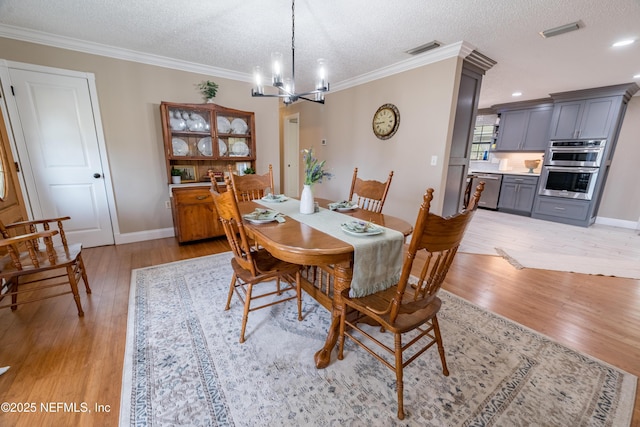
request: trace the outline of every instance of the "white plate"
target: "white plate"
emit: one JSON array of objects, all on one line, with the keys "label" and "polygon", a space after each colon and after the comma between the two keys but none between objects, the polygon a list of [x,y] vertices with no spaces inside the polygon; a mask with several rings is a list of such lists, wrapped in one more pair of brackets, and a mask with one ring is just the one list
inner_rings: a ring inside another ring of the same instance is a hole
[{"label": "white plate", "polygon": [[341,224],[341,228],[345,233],[356,236],[366,236],[377,235],[383,233],[384,229],[374,224],[363,221],[352,221],[350,222]]},{"label": "white plate", "polygon": [[217,129],[218,133],[229,133],[231,129],[231,124],[227,118],[225,117],[217,117]]},{"label": "white plate", "polygon": [[348,201],[343,201],[339,202],[331,203],[329,205],[329,209],[332,210],[336,210],[340,212],[344,212],[356,210],[359,207],[356,203]]},{"label": "white plate", "polygon": [[237,134],[245,134],[248,129],[248,125],[243,119],[237,118],[231,122],[231,129],[232,133]]},{"label": "white plate", "polygon": [[249,148],[245,142],[240,141],[233,143],[232,149],[232,153],[234,156],[238,156],[242,157],[250,155],[249,154]]},{"label": "white plate", "polygon": [[206,137],[201,139],[200,139],[197,145],[199,151],[202,155],[207,156],[211,156],[213,155],[212,150],[212,141],[210,137]]},{"label": "white plate", "polygon": [[188,155],[189,151],[189,148],[187,142],[179,138],[172,138],[172,143],[173,155],[176,156],[184,156]]},{"label": "white plate", "polygon": [[277,195],[269,194],[261,198],[262,201],[273,203],[279,203],[288,200],[288,199],[289,198],[284,195]]},{"label": "white plate", "polygon": [[206,123],[201,117],[195,114],[192,114],[191,117],[196,116],[198,117],[196,119],[190,118],[186,120],[186,125],[188,130],[194,132],[204,132]]},{"label": "white plate", "polygon": [[276,211],[269,209],[256,209],[255,211],[249,214],[243,215],[243,218],[251,222],[256,224],[260,224],[272,222],[277,220],[276,217],[281,214]]},{"label": "white plate", "polygon": [[186,122],[181,117],[175,118],[171,113],[170,118],[170,126],[172,130],[177,131],[184,131],[186,127]]},{"label": "white plate", "polygon": [[227,147],[225,143],[222,139],[219,138],[218,140],[219,146],[219,154],[220,156],[224,156],[227,152]]}]

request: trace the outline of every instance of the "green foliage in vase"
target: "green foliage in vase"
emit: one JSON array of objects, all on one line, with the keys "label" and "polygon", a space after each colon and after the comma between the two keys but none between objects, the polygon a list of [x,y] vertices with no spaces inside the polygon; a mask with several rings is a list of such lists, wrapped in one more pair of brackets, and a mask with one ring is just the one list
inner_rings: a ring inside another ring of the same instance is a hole
[{"label": "green foliage in vase", "polygon": [[312,146],[311,148],[302,150],[303,156],[303,160],[305,167],[305,174],[304,185],[312,185],[316,183],[321,183],[323,178],[331,179],[333,175],[324,169],[326,160],[320,161],[314,157]]}]

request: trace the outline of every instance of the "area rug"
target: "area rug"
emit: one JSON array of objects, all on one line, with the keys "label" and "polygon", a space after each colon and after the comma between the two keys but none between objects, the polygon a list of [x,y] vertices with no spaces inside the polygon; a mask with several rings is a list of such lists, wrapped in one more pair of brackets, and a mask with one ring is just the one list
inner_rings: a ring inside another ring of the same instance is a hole
[{"label": "area rug", "polygon": [[405,420],[398,421],[394,373],[348,340],[344,360],[338,361],[334,350],[331,363],[326,369],[316,370],[312,355],[323,345],[331,316],[308,295],[303,296],[304,320],[298,321],[294,301],[250,313],[245,344],[238,343],[242,308],[236,297],[229,311],[223,311],[230,278],[230,252],[132,271],[132,278],[120,419],[120,426],[526,426],[629,426],[638,378],[614,367],[563,346],[520,325],[484,310],[443,290],[443,307],[439,316],[450,376],[443,376],[438,353],[432,349],[405,368]]},{"label": "area rug", "polygon": [[513,249],[495,248],[496,252],[516,268],[520,269],[527,268],[552,270],[594,275],[620,277],[634,279],[640,279],[640,262],[625,259],[601,258],[580,256],[530,250],[521,250]]},{"label": "area rug", "polygon": [[459,250],[466,253],[501,256],[517,268],[541,269],[636,279],[640,279],[640,235],[637,230],[595,224],[589,227],[581,227],[541,220],[523,216],[478,209],[466,233]]}]

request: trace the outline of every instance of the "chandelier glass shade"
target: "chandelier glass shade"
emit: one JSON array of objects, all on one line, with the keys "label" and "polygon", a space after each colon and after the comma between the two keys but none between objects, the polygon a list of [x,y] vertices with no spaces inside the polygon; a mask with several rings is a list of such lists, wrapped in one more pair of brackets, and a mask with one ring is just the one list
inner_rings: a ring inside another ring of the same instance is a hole
[{"label": "chandelier glass shade", "polygon": [[263,71],[260,66],[255,66],[253,72],[255,85],[252,89],[251,93],[253,97],[275,97],[282,98],[285,105],[288,105],[300,99],[324,104],[324,93],[329,91],[329,84],[327,78],[326,64],[324,59],[317,59],[317,71],[315,83],[315,89],[307,92],[296,93],[295,88],[295,0],[292,0],[292,29],[291,48],[292,62],[291,77],[287,78],[283,77],[283,55],[279,52],[275,52],[271,54],[271,85],[279,91],[273,94],[266,94],[264,91],[264,84]]}]

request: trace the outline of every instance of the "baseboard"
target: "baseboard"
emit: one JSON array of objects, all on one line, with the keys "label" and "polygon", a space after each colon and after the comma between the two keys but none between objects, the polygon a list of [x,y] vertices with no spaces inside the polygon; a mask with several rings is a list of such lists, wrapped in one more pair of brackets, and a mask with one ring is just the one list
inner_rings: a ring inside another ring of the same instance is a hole
[{"label": "baseboard", "polygon": [[171,237],[175,237],[174,228],[167,228],[163,229],[149,230],[145,231],[121,234],[115,234],[115,245],[123,244],[132,243],[143,241],[152,240]]},{"label": "baseboard", "polygon": [[624,220],[612,218],[600,217],[596,217],[595,223],[597,224],[616,227],[630,229],[634,230],[640,228],[639,222],[633,221]]}]

